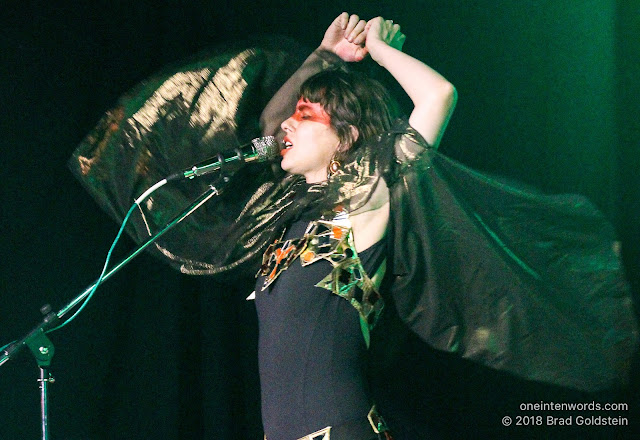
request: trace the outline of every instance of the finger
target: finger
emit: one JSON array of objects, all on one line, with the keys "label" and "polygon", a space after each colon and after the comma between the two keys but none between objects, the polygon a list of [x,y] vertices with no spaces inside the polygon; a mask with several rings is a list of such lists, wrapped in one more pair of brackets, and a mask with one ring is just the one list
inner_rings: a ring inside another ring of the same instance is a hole
[{"label": "finger", "polygon": [[375,23],[376,18],[375,20],[375,18],[373,19],[368,20],[366,26],[365,25],[365,30],[368,32],[370,29]]},{"label": "finger", "polygon": [[349,19],[349,15],[347,12],[343,12],[334,20],[334,24],[335,24],[340,27],[343,31],[346,27]]},{"label": "finger", "polygon": [[345,37],[351,42],[355,42],[355,39],[364,31],[366,24],[365,20],[360,20],[352,31]]},{"label": "finger", "polygon": [[384,23],[384,28],[390,31],[392,31],[394,27],[394,25],[393,20],[385,20]]},{"label": "finger", "polygon": [[362,45],[366,40],[368,34],[368,30],[365,25],[365,29],[361,32],[354,38],[352,42],[357,45]]},{"label": "finger", "polygon": [[382,17],[379,16],[368,21],[367,25],[369,29],[370,28],[373,27],[377,25],[381,25],[382,21]]},{"label": "finger", "polygon": [[405,35],[401,33],[398,33],[394,38],[394,40],[392,44],[396,49],[401,50],[402,50],[404,44],[406,39]]},{"label": "finger", "polygon": [[353,30],[360,20],[358,15],[354,14],[349,17],[348,23],[345,30],[345,37],[349,35]]},{"label": "finger", "polygon": [[365,58],[368,54],[368,49],[365,47],[359,47],[356,51],[357,57],[361,60]]}]

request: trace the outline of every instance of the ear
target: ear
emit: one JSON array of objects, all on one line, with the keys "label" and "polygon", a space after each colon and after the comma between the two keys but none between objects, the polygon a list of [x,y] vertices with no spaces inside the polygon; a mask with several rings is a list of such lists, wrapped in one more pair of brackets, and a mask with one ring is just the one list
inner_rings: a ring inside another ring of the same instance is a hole
[{"label": "ear", "polygon": [[359,137],[359,132],[358,128],[353,125],[350,125],[350,128],[352,140],[352,145],[356,143]]},{"label": "ear", "polygon": [[359,132],[358,128],[353,125],[349,126],[351,137],[350,141],[350,145],[347,147],[343,146],[345,145],[340,144],[338,148],[338,152],[344,153],[345,152],[351,148],[357,141],[359,137]]}]

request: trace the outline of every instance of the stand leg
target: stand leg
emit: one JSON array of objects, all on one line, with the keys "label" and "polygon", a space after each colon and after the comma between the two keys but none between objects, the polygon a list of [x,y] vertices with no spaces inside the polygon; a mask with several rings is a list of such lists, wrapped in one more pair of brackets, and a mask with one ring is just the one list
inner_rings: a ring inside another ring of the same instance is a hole
[{"label": "stand leg", "polygon": [[41,411],[41,440],[49,440],[48,415],[48,384],[55,381],[51,375],[48,369],[44,367],[40,367],[40,378],[38,379],[40,392],[40,396],[41,402],[40,401]]}]

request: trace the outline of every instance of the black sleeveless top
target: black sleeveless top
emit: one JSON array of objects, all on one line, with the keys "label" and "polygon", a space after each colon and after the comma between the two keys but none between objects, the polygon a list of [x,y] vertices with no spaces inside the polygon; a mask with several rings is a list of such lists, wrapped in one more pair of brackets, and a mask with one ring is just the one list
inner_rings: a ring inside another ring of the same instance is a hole
[{"label": "black sleeveless top", "polygon": [[[256,287],[256,302],[259,324],[259,368],[260,372],[263,426],[268,439],[294,440],[328,426],[337,426],[352,420],[365,420],[371,404],[367,381],[367,350],[361,329],[358,312],[349,302],[328,290],[314,286],[333,270],[331,264],[324,259],[303,267],[298,258],[263,292],[264,277],[258,277]],[[363,266],[368,274],[373,274],[385,258],[384,239],[359,254]],[[285,233],[284,239],[302,237],[309,223],[310,219],[302,219],[293,223]]]}]

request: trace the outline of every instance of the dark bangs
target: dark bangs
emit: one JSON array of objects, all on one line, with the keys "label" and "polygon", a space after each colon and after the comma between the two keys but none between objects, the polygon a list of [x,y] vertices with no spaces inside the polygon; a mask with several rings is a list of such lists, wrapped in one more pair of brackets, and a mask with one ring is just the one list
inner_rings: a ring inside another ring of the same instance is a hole
[{"label": "dark bangs", "polygon": [[[331,124],[336,131],[341,142],[340,152],[344,152],[348,149],[370,141],[382,133],[389,130],[396,116],[396,106],[386,90],[379,82],[359,73],[342,70],[328,70],[319,73],[307,79],[300,88],[300,97],[314,103],[320,103],[331,119]],[[351,131],[350,125],[355,126],[359,132],[358,140],[354,142]]]}]

